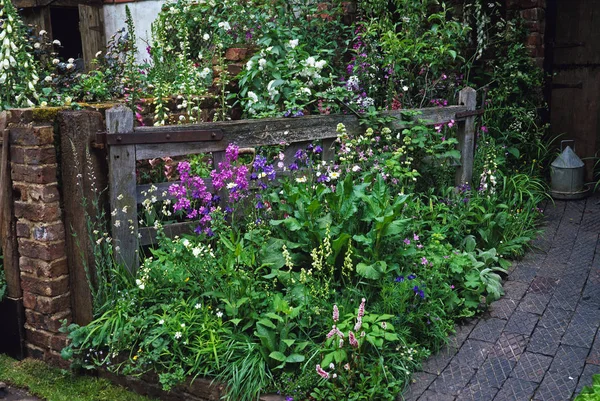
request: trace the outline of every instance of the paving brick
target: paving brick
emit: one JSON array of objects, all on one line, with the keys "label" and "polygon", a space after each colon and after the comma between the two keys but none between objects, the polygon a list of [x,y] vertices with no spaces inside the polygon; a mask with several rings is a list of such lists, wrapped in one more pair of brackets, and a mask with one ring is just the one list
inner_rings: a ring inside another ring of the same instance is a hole
[{"label": "paving brick", "polygon": [[490,319],[480,320],[479,322],[475,327],[469,336],[470,339],[474,339],[484,341],[495,343],[503,329],[506,324],[505,320],[494,318],[488,318]]},{"label": "paving brick", "polygon": [[542,328],[544,327],[537,327],[534,331],[527,346],[526,351],[554,356],[559,346],[562,335],[565,330]]},{"label": "paving brick", "polygon": [[537,399],[545,401],[561,401],[570,400],[576,387],[577,382],[577,378],[564,373],[552,373],[550,372],[545,375],[543,380],[534,395],[534,399]]},{"label": "paving brick", "polygon": [[455,396],[447,394],[437,393],[433,391],[428,390],[417,400],[420,401],[454,401],[456,400]]},{"label": "paving brick", "polygon": [[586,364],[584,367],[583,371],[579,378],[575,392],[575,394],[579,394],[584,386],[591,386],[593,383],[593,376],[600,373],[600,365]]},{"label": "paving brick", "polygon": [[596,308],[600,306],[600,283],[595,283],[588,281],[585,286],[581,298],[580,303],[588,307],[596,307]]},{"label": "paving brick", "polygon": [[586,360],[586,363],[590,364],[599,365],[600,367],[600,331],[596,333],[594,341],[591,349]]},{"label": "paving brick", "polygon": [[538,385],[537,383],[527,381],[516,378],[510,377],[504,384],[493,401],[522,401],[531,399]]},{"label": "paving brick", "polygon": [[552,357],[530,352],[525,352],[520,358],[515,368],[510,376],[527,381],[537,383],[541,382],[552,361]]},{"label": "paving brick", "polygon": [[566,330],[574,312],[558,308],[548,307],[544,312],[539,321],[538,326],[546,328],[553,328]]},{"label": "paving brick", "polygon": [[437,393],[450,394],[455,396],[464,388],[474,375],[475,371],[473,368],[463,364],[457,363],[453,361],[444,370],[433,382],[430,386],[428,390],[430,390]]},{"label": "paving brick", "polygon": [[518,302],[519,301],[504,297],[492,303],[489,308],[489,312],[492,317],[506,320],[510,318],[510,317],[517,307]]},{"label": "paving brick", "polygon": [[538,276],[533,279],[530,286],[529,291],[533,293],[551,294],[556,287],[558,283],[558,279],[550,277],[540,277]]},{"label": "paving brick", "polygon": [[493,357],[489,357],[477,371],[475,376],[471,381],[472,384],[478,384],[485,388],[493,387],[499,389],[509,376],[511,372],[516,364],[516,362],[508,359]]},{"label": "paving brick", "polygon": [[516,309],[520,311],[533,313],[541,315],[544,311],[546,307],[550,300],[550,295],[546,294],[534,293],[528,292],[523,298]]},{"label": "paving brick", "polygon": [[448,344],[453,347],[460,348],[464,342],[468,337],[477,323],[477,319],[473,319],[467,322],[464,322],[455,326],[455,333],[449,339]]},{"label": "paving brick", "polygon": [[427,359],[422,365],[421,369],[425,372],[434,374],[439,375],[446,367],[450,362],[454,356],[457,352],[456,348],[445,346],[439,352],[432,356]]},{"label": "paving brick", "polygon": [[519,311],[515,311],[505,326],[504,331],[509,332],[520,334],[527,336],[531,335],[539,319],[539,315],[532,313]]},{"label": "paving brick", "polygon": [[498,390],[497,388],[487,386],[476,383],[469,385],[457,395],[457,400],[462,401],[488,401],[494,399],[495,395],[497,394]]},{"label": "paving brick", "polygon": [[527,291],[529,284],[525,282],[511,280],[512,276],[508,276],[510,281],[504,282],[503,287],[505,294],[504,298],[507,298],[515,300],[520,300],[524,296]]},{"label": "paving brick", "polygon": [[558,308],[569,311],[575,311],[579,302],[580,297],[580,293],[565,293],[556,291],[552,296],[548,307],[554,308]]},{"label": "paving brick", "polygon": [[453,363],[455,362],[467,366],[474,368],[478,368],[482,364],[493,347],[493,344],[486,342],[469,338],[467,339],[454,358]]},{"label": "paving brick", "polygon": [[507,332],[503,332],[490,352],[490,357],[498,357],[517,361],[524,351],[528,342],[529,338],[521,334]]},{"label": "paving brick", "polygon": [[526,266],[518,265],[510,274],[508,278],[509,282],[514,280],[526,283],[530,283],[536,276],[538,272],[538,269],[531,267]]},{"label": "paving brick", "polygon": [[577,347],[561,344],[558,349],[549,368],[549,372],[554,373],[563,373],[572,376],[578,376],[582,370],[589,351],[589,349]]},{"label": "paving brick", "polygon": [[562,339],[562,343],[569,345],[577,346],[587,348],[591,348],[596,332],[600,324],[600,310],[593,308],[589,308],[581,306],[576,310],[568,327]]},{"label": "paving brick", "polygon": [[412,375],[409,388],[402,395],[401,400],[408,401],[416,401],[425,391],[437,376],[437,375],[432,374],[424,372],[417,372]]}]

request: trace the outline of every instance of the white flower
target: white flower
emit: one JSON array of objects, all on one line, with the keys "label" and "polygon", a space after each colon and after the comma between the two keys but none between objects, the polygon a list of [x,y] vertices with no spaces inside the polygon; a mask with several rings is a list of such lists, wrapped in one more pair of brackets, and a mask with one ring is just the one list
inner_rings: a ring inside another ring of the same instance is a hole
[{"label": "white flower", "polygon": [[39,35],[42,36],[48,33],[47,32],[46,30],[45,30],[40,30]]},{"label": "white flower", "polygon": [[231,29],[230,25],[227,21],[223,21],[218,24],[218,26],[222,28],[226,31],[232,30]]},{"label": "white flower", "polygon": [[122,211],[123,213],[127,213],[128,211],[128,207],[126,204],[124,207],[123,205]]},{"label": "white flower", "polygon": [[266,59],[262,58],[261,59],[260,58],[258,62],[259,66],[259,69],[262,70],[266,64],[267,63]]},{"label": "white flower", "polygon": [[300,183],[304,183],[307,182],[307,177],[305,176],[300,177],[296,178],[296,182]]},{"label": "white flower", "polygon": [[179,326],[181,326],[181,328],[185,328],[185,323],[183,323]]},{"label": "white flower", "polygon": [[361,170],[360,166],[356,165],[352,167],[352,171],[354,172],[357,172]]},{"label": "white flower", "polygon": [[405,92],[409,90],[409,87],[405,85],[405,86],[402,87],[403,91],[405,91]]},{"label": "white flower", "polygon": [[204,79],[210,74],[211,70],[207,67],[205,67],[200,74],[200,78]]},{"label": "white flower", "polygon": [[219,319],[220,318],[223,316],[223,312],[219,311],[216,313],[216,315]]},{"label": "white flower", "polygon": [[74,64],[75,59],[73,58],[69,58],[67,61],[67,62],[72,64],[73,62]]},{"label": "white flower", "polygon": [[330,178],[332,179],[336,179],[340,177],[340,173],[338,172],[331,172],[329,175]]},{"label": "white flower", "polygon": [[193,257],[198,257],[201,253],[201,249],[196,247],[192,249],[192,254],[195,256]]},{"label": "white flower", "polygon": [[120,194],[117,196],[117,200],[122,200],[124,198],[123,194]]},{"label": "white flower", "polygon": [[252,69],[253,65],[253,61],[251,60],[249,60],[246,64],[246,68],[249,72]]},{"label": "white flower", "polygon": [[176,339],[180,339],[182,337],[182,333],[178,331],[178,332],[175,333],[174,338]]},{"label": "white flower", "polygon": [[210,39],[210,35],[207,33],[206,32],[203,36],[203,38],[206,42],[207,41]]},{"label": "white flower", "polygon": [[289,41],[289,45],[292,49],[296,47],[297,45],[298,47],[299,41],[298,39],[294,39]]},{"label": "white flower", "polygon": [[74,64],[70,63],[69,62],[66,66],[66,69],[69,70],[73,68],[74,68]]},{"label": "white flower", "polygon": [[114,226],[118,228],[118,226],[119,228],[121,224],[120,220],[117,220],[114,222]]},{"label": "white flower", "polygon": [[315,65],[315,58],[311,56],[305,60],[305,65],[310,67],[314,67]]},{"label": "white flower", "polygon": [[[45,101],[42,101],[40,104],[41,107],[45,107],[49,104]],[[0,78],[0,83],[2,83],[2,81]]]},{"label": "white flower", "polygon": [[304,87],[300,89],[300,93],[302,94],[306,94],[310,96],[311,94],[311,90],[308,88]]},{"label": "white flower", "polygon": [[254,92],[250,91],[249,91],[247,95],[248,95],[248,98],[252,101],[250,102],[254,103],[258,102],[258,98],[256,94]]},{"label": "white flower", "polygon": [[198,303],[194,306],[196,310],[197,309],[201,309],[202,307],[203,306],[199,303]]},{"label": "white flower", "polygon": [[36,42],[35,44],[34,42],[34,47],[35,49],[39,49],[41,47],[40,43]]},{"label": "white flower", "polygon": [[55,40],[52,42],[54,45],[61,46],[61,42],[59,40]]},{"label": "white flower", "polygon": [[228,188],[226,189],[232,189],[236,187],[236,184],[233,182],[229,182],[231,183],[228,183],[226,187]]},{"label": "white flower", "polygon": [[190,246],[190,241],[188,239],[184,239],[182,242],[182,243],[186,248]]},{"label": "white flower", "polygon": [[50,82],[52,81],[52,77],[49,75],[44,78],[44,79],[46,82]]},{"label": "white flower", "polygon": [[165,321],[163,320],[165,319],[160,319],[158,323],[161,325],[163,325]]},{"label": "white flower", "polygon": [[52,64],[55,65],[59,64],[60,60],[55,58],[55,59],[52,60]]},{"label": "white flower", "polygon": [[72,98],[70,96],[66,96],[68,97],[65,97],[64,101],[66,105],[70,105],[72,101]]},{"label": "white flower", "polygon": [[323,68],[326,64],[326,61],[324,60],[320,60],[315,63],[315,68],[319,69],[319,70]]},{"label": "white flower", "polygon": [[184,115],[180,115],[179,117],[179,121],[184,121],[185,120],[185,116]]},{"label": "white flower", "polygon": [[98,51],[95,55],[95,58],[98,58],[102,53],[102,51]]}]

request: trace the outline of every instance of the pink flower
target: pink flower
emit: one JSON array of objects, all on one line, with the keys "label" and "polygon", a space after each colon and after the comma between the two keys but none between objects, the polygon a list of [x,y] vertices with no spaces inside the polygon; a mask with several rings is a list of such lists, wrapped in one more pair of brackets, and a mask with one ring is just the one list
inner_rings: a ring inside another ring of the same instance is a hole
[{"label": "pink flower", "polygon": [[481,128],[480,128],[482,132],[486,133],[488,132],[488,128],[485,126],[481,126]]},{"label": "pink flower", "polygon": [[419,237],[420,238],[416,233],[415,235],[414,233],[413,238],[415,241],[419,241]]},{"label": "pink flower", "polygon": [[325,379],[329,379],[329,373],[323,370],[319,364],[317,364],[316,367],[316,371],[321,377]]},{"label": "pink flower", "polygon": [[360,330],[360,329],[362,326],[362,318],[357,318],[357,321],[354,327],[355,332],[356,331]]},{"label": "pink flower", "polygon": [[362,298],[360,306],[359,306],[357,318],[361,320],[365,313],[365,307],[366,299],[364,298]]},{"label": "pink flower", "polygon": [[333,321],[335,322],[339,321],[339,310],[336,304],[335,306],[334,304],[333,309]]},{"label": "pink flower", "polygon": [[449,123],[448,121],[447,127],[448,126],[450,128],[452,128],[454,126],[455,122],[452,118]]},{"label": "pink flower", "polygon": [[357,348],[358,348],[359,345],[354,333],[351,331],[349,331],[348,335],[349,339],[349,343],[352,347]]},{"label": "pink flower", "polygon": [[334,325],[333,324],[332,328],[326,337],[328,339],[335,335],[336,335],[340,338],[344,338],[344,334]]}]

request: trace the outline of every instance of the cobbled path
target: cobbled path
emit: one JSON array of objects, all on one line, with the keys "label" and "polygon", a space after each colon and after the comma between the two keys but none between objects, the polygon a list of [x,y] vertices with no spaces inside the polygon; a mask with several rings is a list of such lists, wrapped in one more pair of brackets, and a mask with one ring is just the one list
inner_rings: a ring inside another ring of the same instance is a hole
[{"label": "cobbled path", "polygon": [[549,203],[545,210],[545,231],[534,243],[535,248],[512,266],[504,286],[505,296],[492,304],[485,315],[457,328],[457,332],[443,349],[424,363],[421,371],[413,375],[412,383],[399,399],[409,401],[566,401],[574,399],[583,386],[592,385],[592,375],[600,373],[600,223],[600,197],[596,196],[585,200]]}]

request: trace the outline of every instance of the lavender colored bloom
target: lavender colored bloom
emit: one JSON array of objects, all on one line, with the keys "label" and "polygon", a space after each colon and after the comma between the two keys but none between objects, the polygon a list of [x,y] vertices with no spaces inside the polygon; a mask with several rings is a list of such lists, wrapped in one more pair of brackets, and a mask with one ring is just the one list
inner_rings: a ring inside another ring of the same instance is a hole
[{"label": "lavender colored bloom", "polygon": [[204,231],[207,236],[209,237],[213,237],[215,235],[213,231],[212,232],[211,228],[206,228]]},{"label": "lavender colored bloom", "polygon": [[256,157],[253,165],[255,169],[264,169],[266,165],[267,160],[264,156],[260,155],[257,155]]},{"label": "lavender colored bloom", "polygon": [[303,150],[299,149],[300,150],[297,150],[294,157],[297,159],[301,159],[304,158],[305,155]]},{"label": "lavender colored bloom", "polygon": [[292,171],[294,171],[299,169],[298,165],[295,163],[293,163],[288,166],[288,168]]},{"label": "lavender colored bloom", "polygon": [[318,154],[322,152],[323,150],[324,149],[320,146],[318,144],[315,148],[314,146],[313,153]]},{"label": "lavender colored bloom", "polygon": [[254,172],[252,174],[251,172],[250,179],[252,180],[256,180],[258,179],[258,175]]},{"label": "lavender colored bloom", "polygon": [[300,110],[298,111],[295,113],[294,113],[293,117],[299,117],[304,116],[304,113]]},{"label": "lavender colored bloom", "polygon": [[404,282],[405,279],[404,276],[400,276],[395,278],[395,282]]},{"label": "lavender colored bloom", "polygon": [[262,201],[258,201],[256,205],[256,209],[263,209],[264,207],[264,203]]},{"label": "lavender colored bloom", "polygon": [[411,241],[409,240],[411,239],[405,238],[403,242],[405,243],[403,244],[410,245]]},{"label": "lavender colored bloom", "polygon": [[411,274],[408,276],[407,277],[408,280],[412,280],[416,278],[416,275],[412,274]]}]

